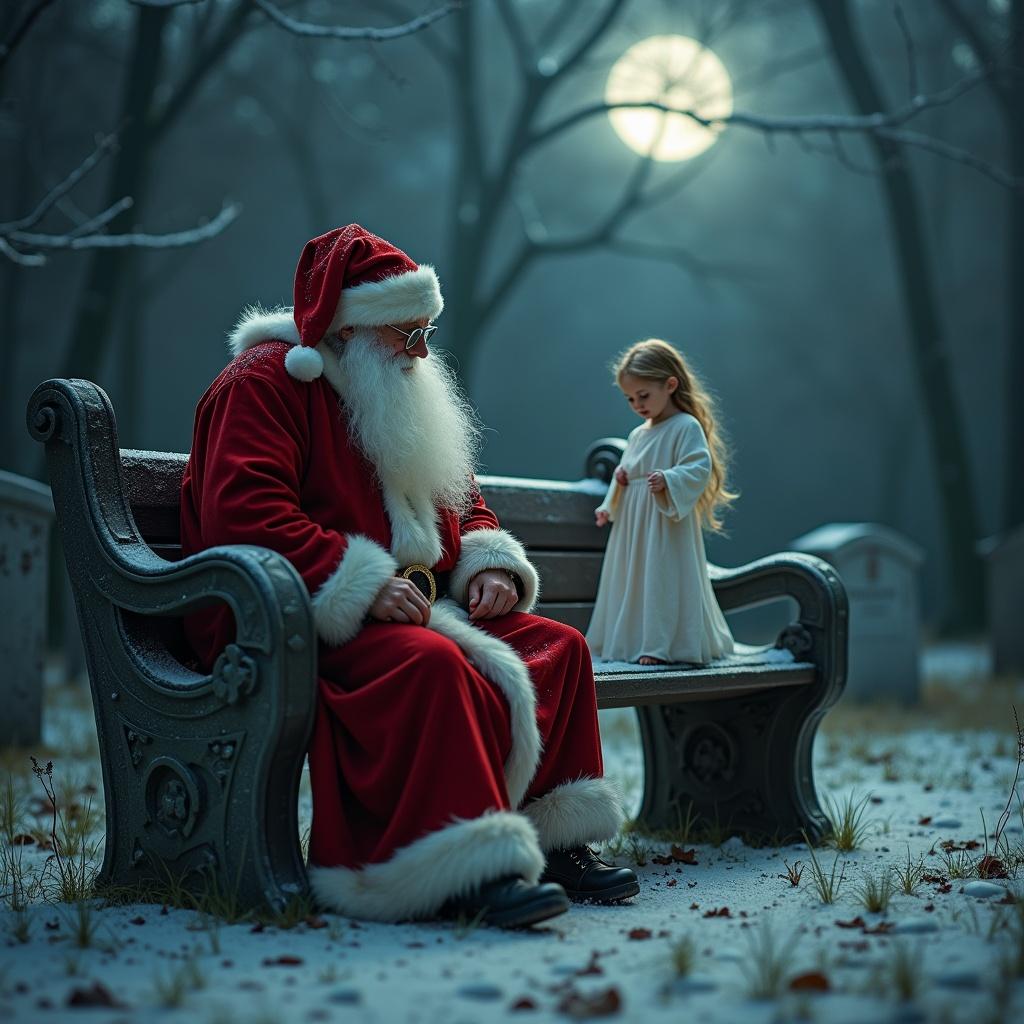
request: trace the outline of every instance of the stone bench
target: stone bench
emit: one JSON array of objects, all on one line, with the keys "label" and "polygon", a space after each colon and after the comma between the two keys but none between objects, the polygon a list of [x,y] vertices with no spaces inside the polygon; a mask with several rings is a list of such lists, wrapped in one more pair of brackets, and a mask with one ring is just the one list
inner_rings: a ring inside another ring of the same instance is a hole
[{"label": "stone bench", "polygon": [[[45,446],[53,496],[86,651],[99,739],[107,820],[106,847],[99,885],[132,885],[173,876],[198,889],[211,875],[244,906],[281,907],[307,890],[296,819],[299,783],[314,711],[316,640],[309,597],[298,574],[282,555],[252,545],[223,546],[181,559],[178,535],[179,493],[185,454],[120,450],[112,406],[101,388],[82,380],[51,380],[37,387],[28,405],[28,430]],[[766,841],[822,836],[828,828],[812,782],[812,746],[818,723],[842,692],[845,680],[847,611],[844,589],[833,568],[811,556],[781,553],[733,570],[711,567],[714,589],[724,612],[791,597],[799,615],[762,654],[714,666],[597,672],[599,707],[637,707],[646,769],[640,824],[654,829],[714,822],[723,830]],[[593,526],[593,512],[623,444],[613,439],[596,443],[587,456],[587,479],[577,482],[481,477],[483,494],[504,525],[526,544],[542,578],[541,614],[586,629],[608,533]],[[230,604],[238,631],[208,676],[195,672],[179,626],[182,614],[218,600]]]}]

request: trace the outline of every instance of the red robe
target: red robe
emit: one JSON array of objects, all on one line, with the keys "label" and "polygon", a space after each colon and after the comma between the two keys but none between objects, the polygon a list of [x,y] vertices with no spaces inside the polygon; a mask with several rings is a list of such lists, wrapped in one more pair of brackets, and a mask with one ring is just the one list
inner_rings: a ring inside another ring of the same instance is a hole
[{"label": "red robe", "polygon": [[[502,529],[481,496],[464,517],[442,509],[426,526],[399,495],[384,493],[373,468],[349,438],[336,372],[305,383],[286,374],[283,360],[291,339],[281,320],[263,313],[244,350],[211,385],[197,408],[192,451],[182,484],[181,533],[184,554],[231,542],[262,545],[282,553],[293,563],[310,591],[319,638],[318,705],[309,754],[314,817],[309,852],[311,885],[322,904],[352,916],[388,920],[431,915],[448,899],[500,875],[518,874],[534,882],[543,868],[543,850],[612,837],[622,814],[603,778],[591,661],[583,637],[573,628],[528,614],[537,597],[537,576],[518,541]],[[400,566],[391,552],[451,573],[450,597],[433,606],[429,627],[366,620],[378,590]],[[525,582],[522,601],[506,616],[470,624],[465,609],[469,580],[486,568],[509,568]],[[188,637],[201,658],[210,664],[233,635],[233,621],[226,607],[199,612],[186,622]]]}]

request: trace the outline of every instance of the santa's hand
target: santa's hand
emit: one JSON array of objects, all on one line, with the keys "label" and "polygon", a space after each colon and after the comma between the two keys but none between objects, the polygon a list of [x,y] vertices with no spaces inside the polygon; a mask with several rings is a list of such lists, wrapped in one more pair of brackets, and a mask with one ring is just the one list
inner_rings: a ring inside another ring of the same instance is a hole
[{"label": "santa's hand", "polygon": [[651,493],[658,493],[663,492],[666,488],[666,484],[663,472],[657,471],[650,474],[647,479],[648,487]]},{"label": "santa's hand", "polygon": [[390,580],[382,587],[369,611],[370,617],[378,621],[416,624],[426,626],[430,617],[430,604],[421,591],[408,579],[397,577]]},{"label": "santa's hand", "polygon": [[609,514],[606,510],[595,510],[595,521],[597,527],[603,527],[607,525],[609,521]]},{"label": "santa's hand", "polygon": [[509,613],[518,601],[518,592],[509,574],[503,570],[490,569],[478,573],[470,582],[468,590],[470,620],[493,618]]},{"label": "santa's hand", "polygon": [[624,487],[628,486],[629,480],[628,474],[626,472],[620,465],[615,471],[614,477],[619,486]]}]

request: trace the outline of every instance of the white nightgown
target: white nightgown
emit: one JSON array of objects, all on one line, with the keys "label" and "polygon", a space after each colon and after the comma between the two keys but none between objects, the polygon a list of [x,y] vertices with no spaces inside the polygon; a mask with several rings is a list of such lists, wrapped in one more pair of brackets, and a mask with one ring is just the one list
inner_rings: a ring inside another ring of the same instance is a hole
[{"label": "white nightgown", "polygon": [[[694,508],[710,477],[712,460],[700,422],[687,413],[678,413],[653,426],[645,423],[631,432],[620,465],[630,479],[626,488],[613,481],[599,509],[607,512],[613,522],[592,617],[586,638],[594,656],[603,660],[636,662],[644,654],[666,662],[703,664],[733,653],[733,637],[715,598],[708,575],[703,536]],[[666,490],[656,495],[648,491],[647,476],[657,470],[665,475]]]}]

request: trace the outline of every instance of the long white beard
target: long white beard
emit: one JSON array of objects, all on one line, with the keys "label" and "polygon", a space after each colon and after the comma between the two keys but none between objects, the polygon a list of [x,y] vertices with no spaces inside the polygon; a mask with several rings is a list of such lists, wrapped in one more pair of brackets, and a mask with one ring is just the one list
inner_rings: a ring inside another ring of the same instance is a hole
[{"label": "long white beard", "polygon": [[473,480],[481,444],[481,430],[476,414],[463,395],[453,372],[434,351],[426,360],[395,355],[378,343],[373,328],[359,328],[348,342],[336,348],[344,389],[343,397],[349,416],[349,434],[377,471],[383,487],[411,499],[415,505],[427,503],[464,513],[471,505],[474,491]]}]

